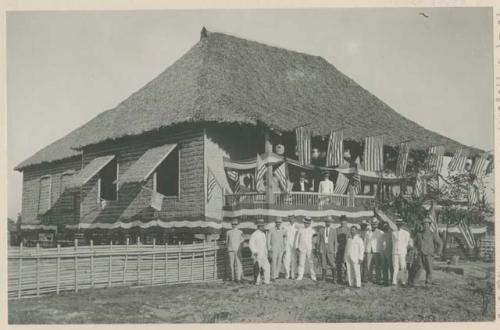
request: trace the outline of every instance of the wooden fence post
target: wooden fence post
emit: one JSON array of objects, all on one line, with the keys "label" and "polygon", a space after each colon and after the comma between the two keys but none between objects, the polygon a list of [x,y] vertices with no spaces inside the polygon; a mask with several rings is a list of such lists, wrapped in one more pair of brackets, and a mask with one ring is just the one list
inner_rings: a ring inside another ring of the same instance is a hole
[{"label": "wooden fence post", "polygon": [[180,273],[181,257],[181,244],[183,243],[179,242],[178,260],[178,275],[177,273],[178,282],[180,282]]},{"label": "wooden fence post", "polygon": [[165,243],[165,261],[164,274],[165,272],[164,281],[166,285],[168,281],[167,274],[168,276],[168,243]]},{"label": "wooden fence post", "polygon": [[94,286],[94,253],[93,240],[90,240],[90,254],[91,252],[90,259],[90,280],[91,288],[95,287]]},{"label": "wooden fence post", "polygon": [[155,267],[155,252],[156,240],[157,239],[153,238],[153,246],[152,263],[151,280],[151,285],[155,284],[154,283]]},{"label": "wooden fence post", "polygon": [[76,238],[74,241],[75,258],[74,256],[74,272],[75,288],[75,292],[78,292],[78,259],[77,255],[78,245],[78,241]]},{"label": "wooden fence post", "polygon": [[203,240],[203,266],[202,270],[203,274],[203,280],[205,280],[205,267],[206,253],[205,248],[206,250],[205,244],[205,240]]},{"label": "wooden fence post", "polygon": [[141,257],[139,249],[140,247],[140,237],[138,237],[137,240],[137,249],[138,247],[137,256],[137,285],[140,285],[140,265]]},{"label": "wooden fence post", "polygon": [[128,255],[129,239],[127,236],[126,241],[125,256],[123,272],[123,286],[127,285],[126,284],[126,273],[127,267]]},{"label": "wooden fence post", "polygon": [[192,252],[191,265],[191,270],[190,268],[191,274],[191,282],[195,281],[194,280],[194,274],[193,270],[195,257],[195,251]]},{"label": "wooden fence post", "polygon": [[56,278],[56,294],[59,294],[60,290],[60,244],[57,244],[57,253]]},{"label": "wooden fence post", "polygon": [[111,286],[112,262],[112,249],[113,243],[111,239],[109,247],[109,260],[108,277],[108,288],[112,287]]},{"label": "wooden fence post", "polygon": [[19,262],[18,269],[19,276],[18,287],[18,299],[20,299],[22,295],[22,272],[23,254],[22,256],[23,250],[23,244],[21,241],[20,246]]},{"label": "wooden fence post", "polygon": [[40,269],[39,271],[40,266],[39,249],[40,247],[38,242],[36,245],[36,256],[37,254],[36,263],[36,295],[39,296],[40,296],[40,275],[39,277]]}]

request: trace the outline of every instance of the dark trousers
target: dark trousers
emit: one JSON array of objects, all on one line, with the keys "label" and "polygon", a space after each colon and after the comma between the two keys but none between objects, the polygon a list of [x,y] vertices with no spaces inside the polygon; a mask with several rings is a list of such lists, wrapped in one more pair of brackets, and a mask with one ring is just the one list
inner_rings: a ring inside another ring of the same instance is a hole
[{"label": "dark trousers", "polygon": [[344,262],[344,258],[345,246],[338,249],[336,258],[335,259],[336,265],[337,279],[337,283],[343,283],[346,277],[346,267]]},{"label": "dark trousers", "polygon": [[426,283],[429,283],[432,279],[432,275],[433,255],[426,255],[419,253],[412,265],[410,272],[409,281],[409,285],[413,285],[416,280],[418,280],[421,274],[422,270],[425,270],[426,274]]}]

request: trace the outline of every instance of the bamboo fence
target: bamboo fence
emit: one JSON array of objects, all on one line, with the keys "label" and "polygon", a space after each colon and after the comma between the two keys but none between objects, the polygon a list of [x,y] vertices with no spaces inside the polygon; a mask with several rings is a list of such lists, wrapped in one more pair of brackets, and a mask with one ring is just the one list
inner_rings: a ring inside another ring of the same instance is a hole
[{"label": "bamboo fence", "polygon": [[77,292],[82,289],[136,286],[146,286],[217,281],[225,278],[226,266],[226,252],[225,245],[217,242],[199,243],[187,245],[151,245],[133,244],[119,245],[95,245],[81,246],[75,241],[75,247],[40,248],[38,244],[36,248],[16,247],[9,247],[8,256],[8,298],[12,299],[39,296],[45,294],[67,291]]}]

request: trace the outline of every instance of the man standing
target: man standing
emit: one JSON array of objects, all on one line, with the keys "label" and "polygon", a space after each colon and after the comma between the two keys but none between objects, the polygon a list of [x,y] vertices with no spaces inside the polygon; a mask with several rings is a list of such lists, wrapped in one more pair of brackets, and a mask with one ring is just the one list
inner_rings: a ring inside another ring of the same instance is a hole
[{"label": "man standing", "polygon": [[241,281],[242,275],[242,269],[240,249],[241,245],[243,241],[243,235],[242,231],[237,228],[238,224],[238,220],[233,218],[232,223],[232,229],[226,232],[226,241],[229,263],[229,267],[231,274],[231,280],[237,282]]},{"label": "man standing", "polygon": [[350,236],[350,231],[347,225],[347,218],[344,214],[340,218],[341,223],[340,227],[336,229],[337,238],[338,246],[336,259],[337,277],[337,283],[341,284],[343,282],[344,278],[345,262],[344,257],[346,244],[349,236]]},{"label": "man standing", "polygon": [[284,258],[285,276],[286,279],[295,279],[296,270],[297,256],[295,242],[296,238],[297,230],[294,223],[296,218],[292,215],[288,216],[289,225],[285,229],[285,254]]},{"label": "man standing", "polygon": [[326,172],[323,172],[323,179],[319,184],[319,186],[318,191],[320,195],[331,195],[333,194],[334,186],[333,182],[329,179],[330,175],[328,171],[324,171]]},{"label": "man standing", "polygon": [[[407,231],[401,228],[403,221],[400,217],[395,220],[397,230],[392,231],[392,258],[393,272],[392,285],[398,285],[398,277],[399,271],[406,271],[406,258],[407,250],[409,246],[410,242],[410,233]],[[401,280],[402,284],[405,285],[405,280]]]},{"label": "man standing", "polygon": [[418,252],[417,258],[417,262],[415,265],[414,274],[412,274],[411,279],[410,285],[414,285],[414,281],[418,279],[421,273],[423,267],[426,273],[425,285],[432,284],[432,270],[433,260],[435,252],[435,243],[437,246],[437,254],[440,255],[442,248],[442,242],[437,233],[430,230],[431,219],[425,218],[423,222],[424,226],[424,230],[418,233],[417,232],[415,244]]},{"label": "man standing", "polygon": [[362,239],[358,235],[356,226],[355,225],[350,228],[350,237],[346,244],[344,259],[346,264],[347,272],[348,286],[353,287],[361,288],[361,273],[360,266],[363,261],[364,255],[364,243]]},{"label": "man standing", "polygon": [[[384,232],[378,228],[379,223],[378,219],[374,217],[371,222],[372,232],[370,236],[367,241],[367,259],[368,279],[375,283],[381,283],[381,277],[383,258],[382,254],[384,249]],[[375,267],[375,280],[373,280],[373,271]]]},{"label": "man standing", "polygon": [[366,220],[362,220],[361,225],[360,224],[361,228],[359,235],[362,240],[363,240],[364,244],[364,256],[363,263],[361,266],[361,270],[362,282],[367,282],[367,276],[368,272],[367,263],[367,250],[368,242],[372,232],[371,229]]},{"label": "man standing", "polygon": [[256,265],[255,269],[257,269],[257,275],[255,280],[255,284],[259,285],[261,281],[261,271],[264,275],[264,283],[269,285],[270,281],[270,265],[268,260],[266,236],[264,232],[264,219],[257,219],[257,230],[253,232],[250,238],[249,243],[249,247],[252,254],[252,257]]},{"label": "man standing", "polygon": [[336,231],[331,225],[333,222],[333,218],[329,215],[325,222],[325,228],[320,229],[318,237],[317,248],[318,253],[319,251],[322,270],[322,279],[326,281],[326,274],[329,269],[332,273],[332,282],[335,278],[335,270],[336,266],[335,261],[336,254],[338,247],[337,236]]},{"label": "man standing", "polygon": [[314,268],[313,257],[312,253],[313,247],[313,239],[314,231],[311,225],[312,221],[310,217],[304,217],[304,227],[298,230],[296,238],[296,245],[299,255],[298,277],[297,280],[302,280],[304,274],[306,263],[310,271],[312,281],[316,281],[316,276]]},{"label": "man standing", "polygon": [[383,239],[383,254],[382,252],[383,260],[383,279],[384,285],[389,285],[391,281],[392,273],[392,230],[387,222],[385,222],[382,227],[384,232]]},{"label": "man standing", "polygon": [[292,191],[297,192],[309,192],[312,190],[312,186],[308,181],[306,177],[306,173],[303,171],[300,172],[299,180],[293,183]]},{"label": "man standing", "polygon": [[271,257],[271,276],[273,280],[279,278],[280,271],[285,247],[285,231],[281,226],[282,221],[281,217],[277,217],[275,221],[275,228],[273,228],[268,231],[267,238],[268,250]]}]

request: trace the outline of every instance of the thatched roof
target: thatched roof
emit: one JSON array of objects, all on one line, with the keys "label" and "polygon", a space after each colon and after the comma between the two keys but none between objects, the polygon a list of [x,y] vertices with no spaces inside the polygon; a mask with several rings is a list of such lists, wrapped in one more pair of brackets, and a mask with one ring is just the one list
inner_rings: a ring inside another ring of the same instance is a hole
[{"label": "thatched roof", "polygon": [[396,145],[405,140],[412,140],[412,148],[423,149],[433,145],[445,145],[448,152],[463,146],[459,143],[429,130],[402,116],[322,58],[271,46],[219,33],[208,33],[183,56],[154,79],[114,108],[103,113],[75,132],[43,150],[19,165],[17,169],[43,162],[75,155],[71,148],[79,148],[109,140],[140,134],[178,123],[199,122],[262,123],[273,129],[288,131],[309,122],[314,134],[327,134],[329,130],[344,127],[344,138],[358,141],[368,135],[384,134],[384,144]]}]

